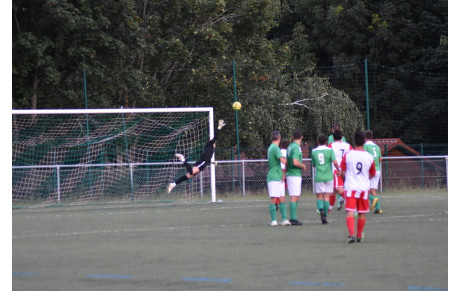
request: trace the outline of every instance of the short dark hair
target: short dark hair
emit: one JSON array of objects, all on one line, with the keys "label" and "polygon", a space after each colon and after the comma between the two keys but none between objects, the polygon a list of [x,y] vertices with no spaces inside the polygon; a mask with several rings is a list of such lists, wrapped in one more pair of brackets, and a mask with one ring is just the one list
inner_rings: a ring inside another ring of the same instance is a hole
[{"label": "short dark hair", "polygon": [[332,127],[333,131],[338,130],[340,130],[340,124],[339,123],[335,123],[335,125],[334,123]]},{"label": "short dark hair", "polygon": [[281,134],[277,131],[273,131],[271,134],[271,141],[275,141],[281,138]]},{"label": "short dark hair", "polygon": [[370,130],[366,130],[364,134],[365,134],[365,138],[369,140],[373,138],[373,132]]},{"label": "short dark hair", "polygon": [[363,131],[359,130],[357,130],[354,135],[354,140],[355,146],[363,146],[365,142],[365,136]]},{"label": "short dark hair", "polygon": [[319,145],[325,145],[327,141],[327,138],[325,134],[321,133],[320,133],[317,138],[317,141]]},{"label": "short dark hair", "polygon": [[289,141],[285,139],[282,139],[280,143],[280,148],[283,149],[287,149],[287,148],[289,145]]},{"label": "short dark hair", "polygon": [[297,140],[301,138],[302,138],[303,135],[301,130],[298,129],[294,131],[293,136],[294,139]]},{"label": "short dark hair", "polygon": [[334,141],[335,140],[342,140],[343,134],[341,130],[339,129],[337,130],[335,130],[333,134]]}]

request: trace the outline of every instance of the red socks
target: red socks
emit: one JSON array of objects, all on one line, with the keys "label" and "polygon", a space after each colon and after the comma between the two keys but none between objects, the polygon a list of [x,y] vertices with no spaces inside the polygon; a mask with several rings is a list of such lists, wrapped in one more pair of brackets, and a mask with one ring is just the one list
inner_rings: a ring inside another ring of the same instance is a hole
[{"label": "red socks", "polygon": [[354,217],[348,217],[346,218],[346,222],[349,232],[349,236],[354,236],[355,230],[355,228]]},{"label": "red socks", "polygon": [[329,203],[330,201],[330,206],[334,206],[336,198],[336,196],[337,195],[333,194],[330,196]]},{"label": "red socks", "polygon": [[366,221],[366,219],[364,218],[362,219],[358,219],[358,225],[357,223],[358,229],[357,236],[358,238],[362,238],[362,235],[363,231]]}]

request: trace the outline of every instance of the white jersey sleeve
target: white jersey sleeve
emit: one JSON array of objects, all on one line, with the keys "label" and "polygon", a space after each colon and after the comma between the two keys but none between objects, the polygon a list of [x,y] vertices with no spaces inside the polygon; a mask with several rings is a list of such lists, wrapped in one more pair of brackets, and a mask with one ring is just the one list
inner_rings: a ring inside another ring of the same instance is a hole
[{"label": "white jersey sleeve", "polygon": [[[281,149],[282,157],[286,158],[287,156],[287,149]],[[280,162],[281,168],[283,171],[284,169],[285,171],[286,165]]]}]

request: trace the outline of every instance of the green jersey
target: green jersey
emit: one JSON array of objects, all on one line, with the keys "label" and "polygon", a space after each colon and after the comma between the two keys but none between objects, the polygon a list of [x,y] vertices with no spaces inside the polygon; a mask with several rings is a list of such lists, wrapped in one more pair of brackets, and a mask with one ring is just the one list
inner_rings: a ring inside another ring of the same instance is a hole
[{"label": "green jersey", "polygon": [[287,151],[287,163],[288,169],[286,173],[286,176],[302,176],[302,169],[295,166],[294,163],[294,159],[298,160],[301,164],[302,162],[302,153],[299,144],[295,142],[293,142],[288,146]]},{"label": "green jersey", "polygon": [[324,145],[320,145],[312,151],[311,157],[312,161],[312,165],[315,166],[316,171],[315,176],[315,182],[325,182],[332,181],[333,179],[332,162],[337,160],[333,149],[328,147]]},{"label": "green jersey", "polygon": [[[328,143],[327,143],[328,145],[334,142],[335,141],[333,137],[333,135],[330,135],[328,138]],[[342,141],[345,142],[346,142],[346,141],[345,137],[342,137]]]},{"label": "green jersey", "polygon": [[371,141],[367,141],[363,146],[365,150],[371,154],[374,160],[375,167],[376,171],[380,171],[380,164],[381,152],[380,147],[373,142]]},{"label": "green jersey", "polygon": [[267,182],[276,181],[281,181],[283,176],[283,173],[280,164],[280,159],[282,156],[281,150],[280,149],[276,144],[272,143],[268,149],[268,154],[269,170],[267,176]]}]

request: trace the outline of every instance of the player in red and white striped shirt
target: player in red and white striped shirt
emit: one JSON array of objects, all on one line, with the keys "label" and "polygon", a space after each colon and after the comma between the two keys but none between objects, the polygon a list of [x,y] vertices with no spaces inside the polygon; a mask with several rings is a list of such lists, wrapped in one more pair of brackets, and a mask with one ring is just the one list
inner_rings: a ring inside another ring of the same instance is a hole
[{"label": "player in red and white striped shirt", "polygon": [[[351,145],[342,139],[343,135],[342,130],[338,129],[333,132],[334,142],[329,144],[329,147],[333,149],[338,163],[340,165],[343,157],[346,153],[352,149]],[[337,209],[339,211],[342,207],[344,202],[343,195],[344,186],[342,177],[337,170],[334,170],[334,193],[330,196],[330,200],[329,213],[334,206],[336,193],[340,195],[339,205]]]},{"label": "player in red and white striped shirt", "polygon": [[[363,238],[363,230],[366,222],[365,213],[369,213],[369,202],[368,200],[370,184],[370,178],[375,175],[376,171],[373,157],[363,148],[365,140],[364,132],[358,130],[354,135],[355,149],[346,153],[342,160],[341,167],[344,180],[344,195],[346,200],[346,204],[345,208],[347,213],[346,218],[346,222],[349,233],[347,241],[348,243],[361,242]],[[354,213],[356,209],[358,213],[357,233],[355,238],[355,228]]]}]

